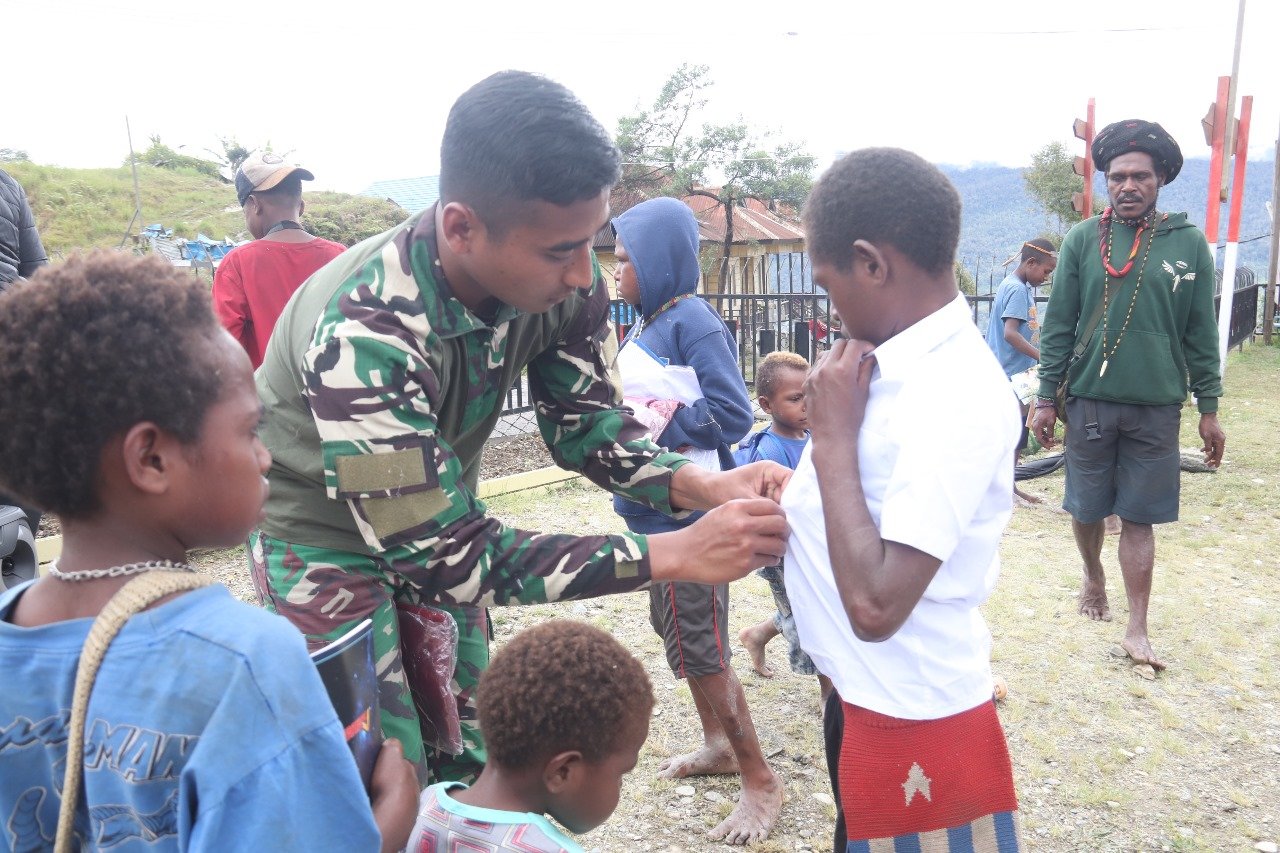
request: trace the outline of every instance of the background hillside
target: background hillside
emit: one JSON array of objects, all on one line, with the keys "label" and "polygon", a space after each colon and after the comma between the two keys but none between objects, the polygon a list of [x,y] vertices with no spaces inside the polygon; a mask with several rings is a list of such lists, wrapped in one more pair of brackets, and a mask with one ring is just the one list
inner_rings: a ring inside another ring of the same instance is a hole
[{"label": "background hillside", "polygon": [[[46,247],[54,258],[76,248],[119,246],[134,210],[130,169],[73,169],[22,162],[2,164],[27,190]],[[964,213],[958,259],[973,276],[980,294],[997,285],[1005,273],[1001,265],[1026,239],[1056,231],[1057,223],[1028,195],[1020,168],[985,165],[943,167],[963,197]],[[134,234],[147,224],[160,223],[183,237],[247,237],[232,186],[193,170],[160,168],[144,165],[138,167],[143,219],[132,228]],[[303,223],[314,233],[349,245],[398,223],[409,214],[387,201],[338,193],[304,193],[307,210]],[[1161,209],[1188,212],[1193,223],[1203,226],[1208,179],[1208,159],[1190,159],[1176,181],[1161,192]],[[1272,192],[1272,162],[1249,163],[1241,235],[1244,240],[1271,233],[1265,206]],[[1265,277],[1270,242],[1259,238],[1241,245],[1240,261]],[[1095,179],[1095,197],[1106,198],[1102,178]],[[1221,236],[1225,239],[1226,209],[1223,205]]]},{"label": "background hillside", "polygon": [[[20,162],[5,162],[2,167],[21,183],[28,194],[43,242],[51,257],[58,257],[76,249],[120,246],[134,211],[133,179],[129,167],[112,169],[74,169]],[[226,237],[247,239],[244,220],[231,185],[194,170],[138,166],[142,219],[131,228],[135,235],[148,224],[160,223],[180,236],[194,238],[199,232],[217,241]],[[303,223],[313,233],[348,245],[389,228],[409,214],[389,202],[360,196],[326,192],[303,194],[306,207]]]},{"label": "background hillside", "polygon": [[[998,285],[1005,272],[998,265],[1016,251],[1024,240],[1056,231],[1057,225],[1027,192],[1020,168],[985,165],[962,167],[943,165],[942,169],[956,186],[963,200],[963,221],[958,256],[963,266],[975,275],[979,293],[985,292],[991,284]],[[1176,180],[1160,192],[1159,208],[1168,211],[1186,211],[1194,224],[1203,228],[1208,192],[1209,159],[1192,159],[1187,161]],[[1269,160],[1248,163],[1240,236],[1242,240],[1270,234],[1271,226],[1265,207],[1272,194],[1273,162]],[[1268,262],[1269,240],[1260,239],[1240,245],[1240,262],[1265,278]],[[1100,174],[1095,178],[1094,197],[1105,199],[1105,186]],[[1222,205],[1220,241],[1225,240],[1228,206]]]}]

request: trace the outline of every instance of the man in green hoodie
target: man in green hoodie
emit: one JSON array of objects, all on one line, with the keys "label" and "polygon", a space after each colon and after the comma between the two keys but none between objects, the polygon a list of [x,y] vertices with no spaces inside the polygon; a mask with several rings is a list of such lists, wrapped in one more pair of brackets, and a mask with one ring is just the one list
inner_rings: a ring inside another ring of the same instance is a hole
[{"label": "man in green hoodie", "polygon": [[1055,420],[1054,393],[1060,382],[1067,381],[1066,490],[1063,506],[1073,517],[1073,532],[1084,563],[1084,580],[1079,597],[1079,612],[1095,620],[1111,620],[1101,556],[1106,517],[1113,513],[1123,519],[1118,554],[1129,606],[1129,620],[1122,646],[1135,663],[1164,669],[1148,639],[1147,614],[1154,567],[1154,524],[1177,521],[1179,501],[1179,419],[1189,386],[1200,413],[1199,430],[1207,463],[1215,468],[1221,461],[1226,439],[1216,414],[1222,390],[1214,309],[1214,261],[1204,236],[1182,213],[1168,214],[1155,209],[1159,188],[1175,178],[1184,162],[1178,144],[1157,124],[1137,119],[1108,124],[1093,141],[1093,159],[1106,176],[1110,205],[1103,214],[1074,226],[1063,242],[1041,337],[1041,382],[1031,429],[1043,445],[1052,446]]}]

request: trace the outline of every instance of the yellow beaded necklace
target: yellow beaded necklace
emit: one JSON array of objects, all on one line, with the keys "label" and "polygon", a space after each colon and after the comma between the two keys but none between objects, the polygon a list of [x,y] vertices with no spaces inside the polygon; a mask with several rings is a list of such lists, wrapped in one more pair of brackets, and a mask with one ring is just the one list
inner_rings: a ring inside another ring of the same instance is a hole
[{"label": "yellow beaded necklace", "polygon": [[1128,263],[1122,271],[1116,274],[1116,278],[1122,278],[1132,267],[1133,258],[1139,248],[1136,240],[1140,239],[1144,224],[1149,232],[1146,248],[1138,271],[1134,289],[1125,318],[1114,343],[1108,352],[1106,319],[1109,310],[1108,299],[1110,280],[1113,270],[1111,264],[1113,224],[1107,216],[1107,235],[1106,252],[1103,256],[1104,279],[1103,294],[1103,322],[1101,330],[1101,344],[1103,358],[1098,378],[1105,376],[1110,357],[1114,356],[1120,345],[1130,322],[1136,301],[1142,282],[1142,278],[1154,239],[1158,223],[1167,216],[1152,209],[1150,222],[1140,225]]}]

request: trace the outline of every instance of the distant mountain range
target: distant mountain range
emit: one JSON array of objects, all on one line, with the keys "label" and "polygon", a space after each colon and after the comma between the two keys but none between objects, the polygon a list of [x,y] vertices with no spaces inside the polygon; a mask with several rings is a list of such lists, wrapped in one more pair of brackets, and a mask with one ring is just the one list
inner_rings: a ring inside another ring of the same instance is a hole
[{"label": "distant mountain range", "polygon": [[[979,293],[985,292],[991,283],[998,284],[1005,270],[998,265],[1019,249],[1023,241],[1058,228],[1027,192],[1020,168],[981,164],[967,167],[941,166],[960,192],[964,206],[958,257],[966,269],[974,273]],[[1267,269],[1271,224],[1264,205],[1271,200],[1273,177],[1272,160],[1248,163],[1240,235],[1240,264],[1251,267],[1263,280]],[[1186,211],[1194,224],[1203,228],[1208,194],[1209,159],[1188,159],[1176,180],[1160,192],[1159,209],[1172,212]],[[1226,240],[1228,205],[1221,206],[1220,244]],[[1095,198],[1106,199],[1103,177],[1097,174],[1094,186]],[[1218,252],[1218,265],[1222,265],[1222,251]]]}]

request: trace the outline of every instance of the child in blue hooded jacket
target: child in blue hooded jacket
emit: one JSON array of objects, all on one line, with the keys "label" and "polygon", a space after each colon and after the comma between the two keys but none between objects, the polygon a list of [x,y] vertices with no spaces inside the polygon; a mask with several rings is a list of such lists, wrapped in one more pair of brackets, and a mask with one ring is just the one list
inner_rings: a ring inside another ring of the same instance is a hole
[{"label": "child in blue hooded jacket", "polygon": [[[746,436],[753,420],[749,399],[738,365],[735,339],[715,309],[695,294],[700,274],[698,224],[691,210],[678,199],[660,198],[640,203],[615,219],[618,295],[637,309],[638,319],[621,346],[642,345],[668,365],[693,367],[704,397],[678,409],[655,442],[667,449],[713,451],[723,467],[733,467],[729,446]],[[732,814],[711,832],[711,837],[733,844],[752,843],[766,838],[781,809],[782,783],[764,760],[741,686],[731,667],[727,624],[728,586],[676,582],[655,584],[649,589],[651,622],[664,641],[668,662],[676,677],[688,679],[703,728],[704,744],[699,750],[664,761],[658,771],[661,778],[741,772],[743,792]],[[626,499],[615,497],[615,510],[633,532],[654,534],[692,524],[692,516],[677,520]]]}]

